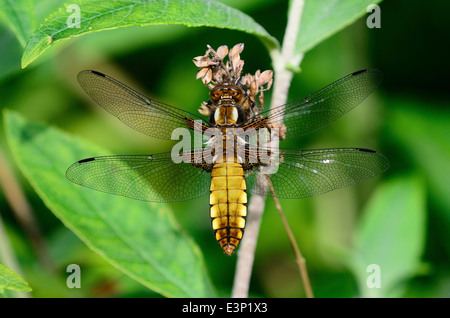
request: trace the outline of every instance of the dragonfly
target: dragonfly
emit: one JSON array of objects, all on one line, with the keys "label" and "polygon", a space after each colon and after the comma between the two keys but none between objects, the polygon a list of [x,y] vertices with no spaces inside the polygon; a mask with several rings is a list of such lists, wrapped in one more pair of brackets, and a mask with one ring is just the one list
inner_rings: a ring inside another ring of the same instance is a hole
[{"label": "dragonfly", "polygon": [[[223,147],[243,149],[239,157],[236,152],[222,154],[211,152],[210,156],[203,156],[206,144],[186,150],[182,153],[183,162],[174,162],[172,152],[141,155],[120,155],[102,156],[78,160],[67,169],[66,176],[70,181],[85,187],[138,200],[158,202],[173,202],[189,200],[209,193],[210,216],[215,238],[226,255],[232,255],[243,238],[247,214],[248,193],[290,199],[311,197],[354,184],[375,176],[388,169],[390,161],[382,154],[374,150],[362,148],[304,149],[277,149],[276,173],[265,173],[263,167],[269,165],[259,158],[254,146],[239,136],[242,131],[266,129],[282,119],[286,138],[294,138],[311,133],[328,125],[358,105],[372,93],[382,80],[382,73],[375,69],[364,69],[350,74],[304,98],[254,114],[244,111],[241,106],[246,96],[245,87],[234,82],[218,83],[210,92],[210,104],[213,110],[207,119],[179,108],[151,99],[109,76],[93,70],[81,71],[78,75],[78,82],[87,94],[97,103],[125,124],[148,136],[171,140],[174,129],[185,128],[193,134],[198,132],[207,134],[210,129],[216,129],[218,134],[210,138]],[[235,132],[236,138],[230,139],[228,130]]]}]

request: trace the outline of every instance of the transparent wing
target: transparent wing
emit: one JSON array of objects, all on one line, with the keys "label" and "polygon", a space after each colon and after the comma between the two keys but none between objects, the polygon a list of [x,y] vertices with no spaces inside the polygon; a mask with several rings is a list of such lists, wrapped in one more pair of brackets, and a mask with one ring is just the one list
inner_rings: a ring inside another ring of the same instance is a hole
[{"label": "transparent wing", "polygon": [[250,119],[244,124],[244,128],[252,127],[256,129],[265,127],[269,122],[276,122],[283,118],[283,123],[286,127],[286,138],[296,137],[308,134],[317,130],[331,123],[358,105],[368,96],[372,93],[381,82],[383,76],[381,72],[375,69],[366,69],[355,72],[344,77],[314,93],[305,98],[283,105],[261,113]]},{"label": "transparent wing", "polygon": [[[389,161],[385,156],[378,152],[372,150],[359,148],[337,148],[335,149],[295,150],[285,149],[280,149],[280,163],[276,173],[268,175],[273,185],[277,197],[282,198],[295,199],[315,196],[324,193],[340,188],[348,186],[375,176],[387,170],[389,166]],[[272,196],[268,186],[268,182],[264,174],[262,180],[263,187],[258,188],[255,186],[256,182],[257,168],[246,177],[249,191],[256,194]]]},{"label": "transparent wing", "polygon": [[194,120],[200,120],[202,130],[211,126],[200,117],[183,110],[151,99],[110,77],[97,71],[85,70],[78,73],[78,82],[85,91],[92,99],[109,112],[118,118],[124,123],[140,132],[153,137],[170,140],[173,129],[180,127],[194,129]]},{"label": "transparent wing", "polygon": [[184,201],[198,197],[209,192],[211,175],[203,169],[188,163],[175,164],[172,160],[170,152],[153,155],[128,155],[106,156],[84,159],[74,163],[67,169],[66,176],[71,182],[100,191],[145,201],[164,202]]}]

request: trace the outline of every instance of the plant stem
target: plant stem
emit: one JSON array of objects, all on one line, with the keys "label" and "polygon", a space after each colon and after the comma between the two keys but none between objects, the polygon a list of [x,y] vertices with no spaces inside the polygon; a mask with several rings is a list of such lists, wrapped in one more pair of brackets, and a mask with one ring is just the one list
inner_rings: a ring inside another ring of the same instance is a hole
[{"label": "plant stem", "polygon": [[44,268],[49,271],[53,270],[54,265],[46,245],[45,240],[40,230],[32,209],[20,185],[8,164],[2,152],[0,150],[0,188],[3,189],[4,194],[16,218],[25,232],[29,240],[31,245],[37,256],[39,261]]},{"label": "plant stem", "polygon": [[277,197],[271,181],[269,176],[267,177],[267,181],[276,207],[279,213],[288,236],[290,242],[292,247],[295,254],[297,265],[298,265],[307,298],[314,298],[312,288],[310,282],[305,260],[303,257],[297,244],[291,229],[280,204]]},{"label": "plant stem", "polygon": [[[0,216],[0,262],[15,272],[22,277],[24,277],[20,266],[16,258],[5,228],[1,215]],[[27,298],[30,296],[26,293],[15,291],[11,291],[14,297],[21,298]]]},{"label": "plant stem", "polygon": [[[271,108],[285,104],[287,100],[288,92],[293,75],[290,66],[299,66],[304,54],[295,54],[295,48],[304,6],[304,0],[292,0],[289,11],[288,20],[281,51],[274,49],[270,53],[274,68],[274,74],[275,76],[271,104]],[[252,195],[248,208],[248,215],[245,233],[239,249],[233,288],[232,293],[232,297],[237,298],[244,298],[248,297],[248,293],[258,235],[262,217],[265,206],[265,196],[257,195]],[[256,187],[262,182],[259,176]],[[278,120],[281,124],[282,119]]]},{"label": "plant stem", "polygon": [[[260,195],[253,195],[249,203],[248,210],[248,215],[246,223],[246,228],[244,238],[241,243],[237,253],[237,261],[236,270],[232,292],[232,298],[247,298],[252,270],[258,235],[265,204],[265,197]],[[256,182],[260,182],[259,178]]]},{"label": "plant stem", "polygon": [[[24,277],[20,266],[15,255],[5,227],[1,214],[0,215],[0,262],[6,266],[10,268],[15,272],[22,277]],[[5,161],[2,153],[0,150],[0,185],[4,183],[5,179]],[[25,298],[29,297],[29,294],[15,291],[10,291],[14,296],[20,298]],[[4,187],[3,188],[4,192],[7,199],[8,199],[8,193]]]}]

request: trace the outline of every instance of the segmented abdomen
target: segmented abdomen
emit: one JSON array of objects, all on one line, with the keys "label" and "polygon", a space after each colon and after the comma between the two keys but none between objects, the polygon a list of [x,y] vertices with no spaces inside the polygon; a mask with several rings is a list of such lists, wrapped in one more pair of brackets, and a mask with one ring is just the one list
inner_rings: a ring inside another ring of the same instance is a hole
[{"label": "segmented abdomen", "polygon": [[218,163],[214,164],[211,174],[212,176],[210,192],[210,214],[212,222],[212,227],[214,231],[216,239],[227,255],[232,255],[243,236],[243,232],[245,227],[247,212],[247,200],[246,185],[242,165],[238,163],[228,162],[223,163]]}]

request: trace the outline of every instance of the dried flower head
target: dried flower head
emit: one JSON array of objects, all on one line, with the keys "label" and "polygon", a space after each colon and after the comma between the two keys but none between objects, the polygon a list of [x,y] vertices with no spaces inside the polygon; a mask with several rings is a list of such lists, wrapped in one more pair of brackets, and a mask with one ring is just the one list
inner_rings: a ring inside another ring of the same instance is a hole
[{"label": "dried flower head", "polygon": [[207,102],[202,102],[202,103],[199,110],[198,110],[200,114],[205,115],[203,116],[209,117],[211,115],[211,111],[210,107],[209,107]]},{"label": "dried flower head", "polygon": [[252,102],[256,105],[256,98],[258,95],[258,101],[259,107],[255,110],[257,113],[261,111],[263,107],[264,101],[264,96],[263,92],[270,89],[272,85],[273,81],[273,71],[269,70],[263,71],[265,72],[260,73],[260,70],[257,70],[255,75],[247,74],[240,80],[242,84],[247,87],[247,93]]},{"label": "dried flower head", "polygon": [[[243,103],[242,107],[250,113],[259,113],[263,107],[264,101],[264,96],[263,92],[271,88],[273,80],[273,73],[270,69],[263,72],[256,71],[255,75],[247,74],[241,77],[244,63],[240,56],[244,48],[244,43],[238,43],[229,50],[226,45],[222,45],[216,50],[212,49],[208,44],[207,49],[204,55],[193,58],[194,64],[199,68],[196,79],[201,78],[205,86],[211,89],[217,85],[226,82],[232,82],[236,84],[240,84],[245,87],[247,95],[246,99]],[[200,114],[209,114],[210,112],[208,103],[203,103],[200,110]],[[223,61],[228,54],[228,60],[225,62]]]},{"label": "dried flower head", "polygon": [[[220,46],[216,51],[207,45],[208,48],[205,55],[196,57],[193,60],[194,64],[199,68],[197,75],[197,79],[201,78],[204,84],[211,90],[217,84],[225,82],[236,82],[239,80],[242,70],[244,62],[240,58],[240,54],[245,46],[241,43],[234,46],[230,51],[226,45]],[[225,64],[224,62],[224,58],[228,55],[229,59]]]}]

